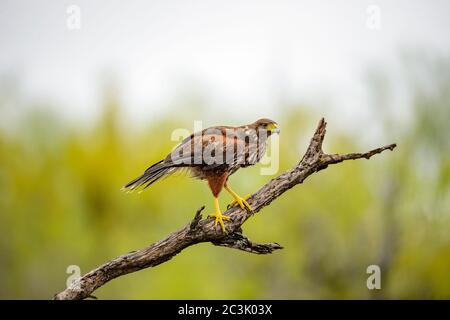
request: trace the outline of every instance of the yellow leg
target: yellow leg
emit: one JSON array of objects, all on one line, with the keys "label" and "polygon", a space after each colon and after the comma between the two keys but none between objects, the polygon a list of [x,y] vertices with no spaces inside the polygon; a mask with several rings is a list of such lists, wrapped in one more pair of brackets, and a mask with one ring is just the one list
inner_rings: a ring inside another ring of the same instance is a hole
[{"label": "yellow leg", "polygon": [[243,209],[247,209],[251,211],[253,211],[253,210],[246,200],[251,197],[248,195],[244,198],[241,197],[237,194],[226,184],[225,183],[224,188],[233,196],[234,200],[229,206],[234,206],[235,204],[239,204],[239,206]]},{"label": "yellow leg", "polygon": [[224,221],[226,221],[230,220],[230,217],[223,215],[220,209],[219,202],[217,197],[214,197],[214,204],[215,212],[213,215],[208,216],[215,219],[215,227],[219,223],[221,227],[223,232],[226,233],[226,232],[223,220]]}]

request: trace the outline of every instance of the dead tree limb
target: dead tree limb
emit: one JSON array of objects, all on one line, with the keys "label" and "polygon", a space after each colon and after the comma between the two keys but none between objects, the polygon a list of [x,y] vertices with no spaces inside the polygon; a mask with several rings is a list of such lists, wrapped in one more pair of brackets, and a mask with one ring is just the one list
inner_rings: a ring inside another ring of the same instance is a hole
[{"label": "dead tree limb", "polygon": [[237,249],[258,254],[266,254],[282,248],[278,243],[255,244],[242,234],[241,226],[248,219],[289,189],[301,183],[312,174],[326,168],[329,165],[348,160],[354,160],[363,158],[367,159],[386,150],[393,150],[397,144],[392,144],[363,153],[337,154],[327,154],[322,151],[322,146],[326,130],[326,122],[321,119],[305,154],[299,163],[290,170],[271,180],[250,197],[248,201],[253,208],[253,212],[249,212],[238,207],[231,208],[224,213],[232,219],[226,222],[227,235],[223,233],[219,226],[215,227],[213,219],[202,219],[201,212],[205,207],[200,208],[196,213],[194,219],[188,224],[159,241],[143,249],[126,254],[116,258],[87,273],[76,281],[63,291],[55,295],[54,299],[66,299],[73,300],[91,297],[94,291],[112,279],[146,268],[156,266],[169,260],[184,249],[201,242],[210,242],[215,245]]}]

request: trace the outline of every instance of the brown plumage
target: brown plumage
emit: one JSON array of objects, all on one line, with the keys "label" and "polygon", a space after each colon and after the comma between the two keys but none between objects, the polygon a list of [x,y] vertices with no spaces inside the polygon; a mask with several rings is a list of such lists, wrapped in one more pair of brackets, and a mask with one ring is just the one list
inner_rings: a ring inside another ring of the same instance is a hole
[{"label": "brown plumage", "polygon": [[207,181],[214,197],[214,204],[216,211],[212,217],[216,217],[216,226],[218,222],[225,232],[223,220],[228,220],[228,217],[222,215],[218,203],[218,195],[224,187],[234,198],[236,203],[242,207],[251,210],[251,208],[244,198],[239,197],[227,184],[228,177],[242,167],[253,165],[259,161],[265,153],[267,140],[273,132],[278,132],[277,123],[269,119],[260,119],[253,123],[238,127],[220,126],[207,128],[184,139],[167,157],[148,168],[142,175],[125,185],[124,189],[132,191],[140,187],[144,189],[162,178],[182,169],[188,169],[195,178]]}]

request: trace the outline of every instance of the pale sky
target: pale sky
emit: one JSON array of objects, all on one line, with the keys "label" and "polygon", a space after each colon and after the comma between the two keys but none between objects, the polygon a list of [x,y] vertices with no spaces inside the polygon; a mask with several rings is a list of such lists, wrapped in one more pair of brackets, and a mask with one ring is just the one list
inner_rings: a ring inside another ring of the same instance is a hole
[{"label": "pale sky", "polygon": [[[450,1],[401,0],[379,1],[219,1],[214,0],[184,1],[115,1],[108,0],[68,1],[10,1],[0,0],[0,75],[16,74],[23,90],[30,98],[47,99],[64,108],[63,114],[82,119],[96,114],[98,110],[100,80],[105,71],[113,73],[117,77],[122,99],[130,119],[147,119],[159,113],[176,99],[194,89],[205,94],[207,106],[212,110],[221,110],[251,118],[255,113],[269,117],[275,113],[281,96],[285,101],[314,101],[317,97],[331,103],[334,115],[364,117],[366,113],[362,82],[366,68],[374,63],[390,65],[395,64],[400,48],[424,48],[448,56],[450,52]],[[71,4],[80,7],[81,30],[69,30],[66,23],[69,15],[66,11]],[[371,4],[380,10],[380,29],[367,28],[368,8]]]}]

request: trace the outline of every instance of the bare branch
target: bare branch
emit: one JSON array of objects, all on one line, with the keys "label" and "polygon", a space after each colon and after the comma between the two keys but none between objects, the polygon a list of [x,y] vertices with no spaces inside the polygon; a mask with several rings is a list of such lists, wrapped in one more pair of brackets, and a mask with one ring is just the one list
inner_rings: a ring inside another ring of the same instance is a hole
[{"label": "bare branch", "polygon": [[211,241],[214,245],[237,249],[248,252],[258,254],[266,254],[271,253],[275,250],[282,249],[284,248],[277,243],[257,244],[253,243],[246,237],[242,233],[238,232],[233,232],[226,237],[221,239],[217,241]]},{"label": "bare branch", "polygon": [[322,117],[310,142],[308,149],[299,163],[290,170],[273,179],[259,189],[248,201],[254,212],[243,211],[240,207],[233,207],[226,211],[226,215],[230,216],[231,220],[226,222],[226,235],[222,232],[219,226],[215,227],[212,219],[202,219],[201,213],[204,206],[197,211],[193,220],[182,228],[163,239],[143,249],[120,256],[91,271],[73,283],[70,287],[55,295],[53,299],[81,299],[92,297],[92,293],[101,286],[113,279],[145,268],[156,266],[169,260],[187,247],[203,242],[210,242],[218,246],[233,248],[256,254],[267,254],[282,248],[278,243],[257,244],[253,243],[242,234],[241,226],[245,221],[295,185],[302,183],[306,178],[318,171],[325,169],[329,165],[348,160],[354,160],[363,158],[367,159],[388,149],[393,150],[397,144],[393,144],[362,153],[338,154],[326,154],[321,150],[326,130],[326,123]]},{"label": "bare branch", "polygon": [[195,230],[195,229],[200,221],[202,217],[201,212],[204,210],[205,206],[202,206],[202,207],[198,209],[194,218],[191,222],[190,226],[190,230]]}]

